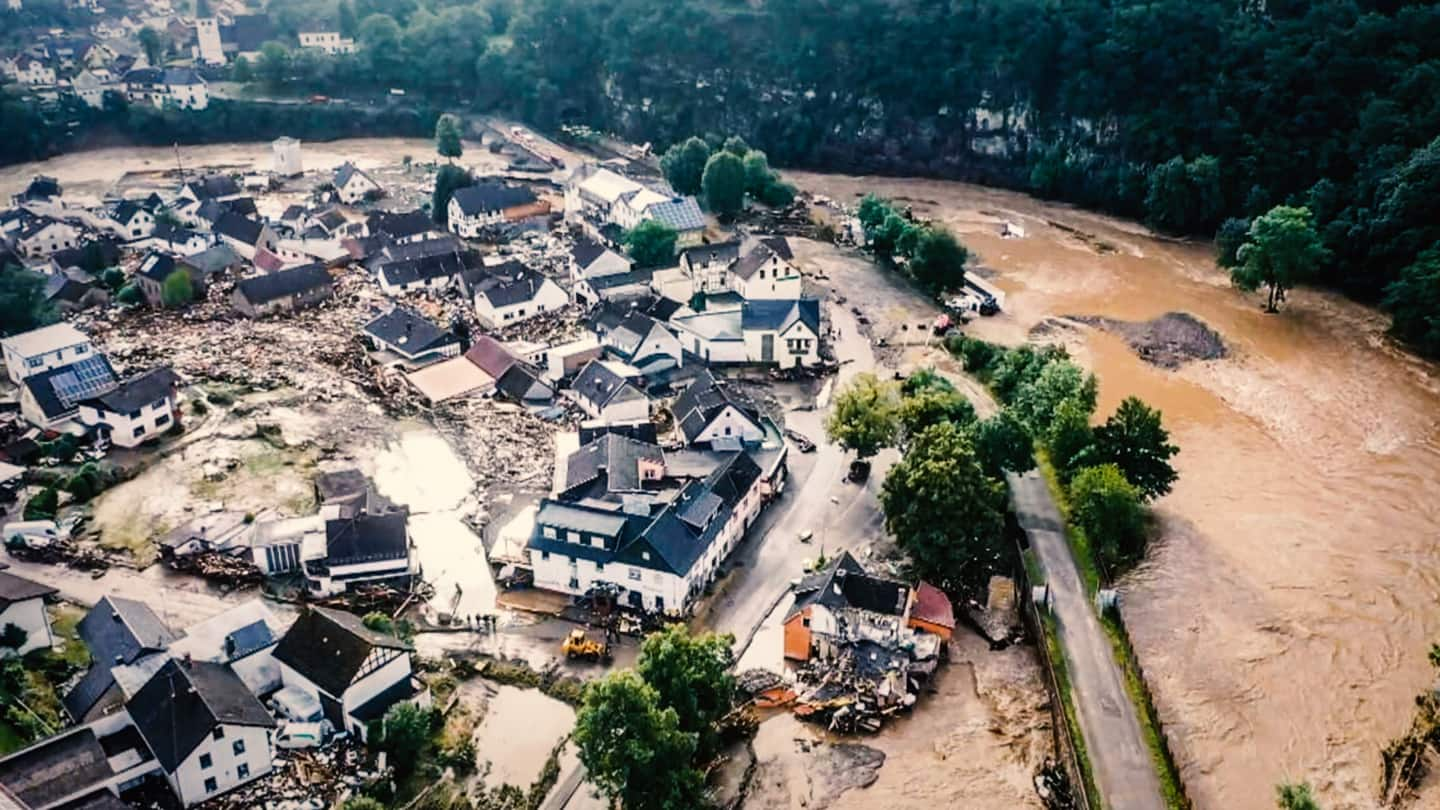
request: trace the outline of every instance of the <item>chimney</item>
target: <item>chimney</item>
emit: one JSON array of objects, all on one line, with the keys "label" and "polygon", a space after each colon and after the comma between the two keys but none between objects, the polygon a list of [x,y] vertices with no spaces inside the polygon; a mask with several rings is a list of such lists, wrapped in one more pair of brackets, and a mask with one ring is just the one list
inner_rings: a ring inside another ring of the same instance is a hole
[{"label": "chimney", "polygon": [[182,665],[187,669],[191,669],[193,664],[192,655],[187,651],[182,658]]}]

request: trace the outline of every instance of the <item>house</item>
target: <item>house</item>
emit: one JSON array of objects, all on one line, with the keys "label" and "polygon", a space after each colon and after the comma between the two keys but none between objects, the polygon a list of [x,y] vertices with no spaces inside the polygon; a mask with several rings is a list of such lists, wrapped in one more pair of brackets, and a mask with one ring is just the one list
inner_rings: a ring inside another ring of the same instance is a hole
[{"label": "house", "polygon": [[0,656],[11,655],[24,655],[32,650],[48,648],[55,643],[44,601],[57,593],[57,589],[5,571],[0,571],[0,631],[8,632],[8,628],[13,625],[24,633],[24,640],[16,647],[0,647]]},{"label": "house", "polygon": [[428,215],[419,210],[401,213],[383,212],[372,212],[367,218],[365,226],[367,237],[385,233],[395,244],[403,245],[424,240],[437,234],[436,227]]},{"label": "house", "polygon": [[111,78],[109,72],[103,69],[88,69],[80,72],[71,82],[71,86],[76,95],[87,105],[96,109],[102,108],[104,104],[104,93],[117,87]]},{"label": "house", "polygon": [[332,182],[338,198],[343,202],[350,205],[354,205],[366,199],[371,195],[382,193],[381,186],[365,173],[347,161],[335,171]]},{"label": "house", "polygon": [[229,25],[221,25],[215,18],[197,18],[196,23],[196,57],[210,64],[223,64],[229,60],[244,58],[253,63],[258,57],[264,42],[282,39],[279,33],[267,14],[235,15]]},{"label": "house", "polygon": [[30,202],[46,202],[51,201],[62,196],[62,187],[56,178],[43,175],[35,175],[24,191],[12,196],[13,204],[20,205]]},{"label": "house", "polygon": [[684,349],[710,364],[737,364],[748,362],[747,346],[742,328],[742,315],[738,308],[686,314],[677,314],[670,319],[669,324],[674,330]]},{"label": "house", "polygon": [[20,383],[27,377],[76,362],[95,355],[94,346],[86,335],[68,323],[59,323],[11,336],[0,341],[9,376],[13,382]]},{"label": "house", "polygon": [[54,67],[43,60],[28,54],[23,54],[14,61],[14,72],[16,81],[23,84],[34,86],[50,86],[56,84],[56,73]]},{"label": "house", "polygon": [[631,310],[622,314],[604,311],[592,321],[600,342],[616,357],[647,375],[683,366],[683,348],[680,340],[659,321],[637,310]]},{"label": "house", "polygon": [[782,368],[813,365],[819,362],[820,309],[818,299],[746,301],[741,310],[741,328],[746,348],[746,359],[750,362],[769,364],[773,363]]},{"label": "house", "polygon": [[338,31],[319,29],[315,30],[301,30],[298,34],[300,48],[315,49],[331,55],[353,53],[356,49],[356,44],[353,38],[343,37]]},{"label": "house", "polygon": [[460,356],[433,363],[406,374],[406,381],[429,402],[433,404],[457,398],[489,394],[495,392],[496,380],[464,357]]},{"label": "house", "polygon": [[239,281],[232,295],[232,305],[247,317],[261,317],[278,312],[291,312],[317,304],[333,296],[333,285],[329,272],[321,265],[313,264],[283,270]]},{"label": "house", "polygon": [[452,253],[443,253],[407,259],[400,259],[377,262],[377,278],[382,292],[392,296],[419,290],[443,290],[452,285],[456,278],[469,271],[478,271],[482,261],[479,255],[467,251]]},{"label": "house", "polygon": [[583,369],[586,364],[603,356],[604,349],[594,336],[586,336],[561,344],[548,346],[540,353],[546,379],[552,382],[571,379]]},{"label": "house", "polygon": [[711,295],[735,293],[745,300],[797,300],[802,294],[801,274],[788,258],[792,256],[788,243],[783,237],[747,238],[741,240],[698,246],[682,252],[679,263],[679,274],[689,282],[674,294],[687,301],[693,295]]},{"label": "house", "polygon": [[577,282],[584,279],[623,274],[629,273],[633,268],[633,262],[627,257],[593,240],[583,237],[576,240],[570,251],[569,260],[571,279]]},{"label": "house", "polygon": [[179,193],[180,198],[196,202],[202,202],[210,199],[219,202],[229,201],[243,196],[243,192],[233,178],[227,175],[212,174],[203,176],[183,184]]},{"label": "house", "polygon": [[221,244],[181,258],[177,261],[177,267],[186,270],[189,274],[198,294],[202,290],[207,289],[214,279],[221,274],[232,271],[242,266],[243,261],[231,247]]},{"label": "house", "polygon": [[650,292],[653,273],[650,269],[635,269],[629,258],[592,240],[580,238],[571,249],[570,259],[571,292],[577,303],[590,305],[603,301],[630,301],[645,298]]},{"label": "house", "polygon": [[281,177],[294,177],[303,173],[303,165],[302,144],[300,140],[287,136],[283,136],[272,142],[272,172]]},{"label": "house", "polygon": [[519,362],[512,365],[495,383],[495,395],[500,398],[526,405],[539,406],[551,403],[556,395],[553,386],[545,380],[540,370],[526,362]]},{"label": "house", "polygon": [[924,631],[945,641],[952,639],[956,624],[953,605],[948,596],[938,588],[921,580],[912,592],[908,621],[909,627]]},{"label": "house", "polygon": [[520,361],[510,350],[497,340],[489,335],[478,335],[463,356],[493,379],[499,379],[511,366]]},{"label": "house", "polygon": [[268,695],[281,687],[280,669],[272,656],[285,628],[260,598],[255,598],[235,605],[197,624],[187,627],[184,635],[169,646],[168,653],[172,659],[206,661],[227,666],[237,675],[251,693],[257,696]]},{"label": "house", "polygon": [[37,216],[28,221],[15,235],[15,244],[23,255],[30,257],[47,256],[61,250],[76,247],[79,242],[79,231],[71,224],[47,217]]},{"label": "house", "polygon": [[308,606],[287,631],[274,652],[285,686],[298,688],[318,698],[326,718],[338,729],[348,730],[364,741],[371,721],[381,718],[390,707],[400,702],[415,702],[428,706],[429,694],[411,672],[411,646],[396,638],[367,628],[358,617],[348,613]]},{"label": "house", "polygon": [[176,261],[172,256],[157,252],[150,252],[141,262],[132,279],[136,286],[142,293],[149,304],[156,307],[163,306],[163,287],[167,279],[177,271]]},{"label": "house", "polygon": [[273,741],[274,717],[228,665],[208,661],[170,658],[125,704],[126,711],[149,749],[153,752],[171,787],[183,805],[192,806],[261,777],[270,772],[274,755]]},{"label": "house", "polygon": [[593,231],[599,226],[610,224],[626,230],[646,220],[657,220],[677,230],[677,246],[684,247],[699,244],[704,237],[705,220],[697,202],[691,197],[683,197],[649,188],[636,181],[594,164],[585,164],[577,168],[565,182],[566,217],[581,222]]},{"label": "house", "polygon": [[[746,452],[724,453],[703,478],[691,478],[665,497],[646,495],[662,487],[667,472],[656,464],[655,449],[624,438],[606,441],[603,494],[579,485],[585,496],[573,502],[557,499],[542,499],[527,547],[537,587],[581,597],[600,585],[613,590],[623,605],[660,613],[686,612],[697,595],[718,576],[721,564],[741,541],[763,506],[760,469]],[[610,477],[623,479],[612,492]]]},{"label": "house", "polygon": [[113,728],[87,725],[64,730],[0,759],[0,807],[11,807],[6,801],[13,797],[16,810],[123,810],[126,806],[116,796],[122,785],[128,786],[156,768],[153,756],[125,720],[119,720]]},{"label": "house", "polygon": [[758,443],[764,439],[765,433],[758,408],[735,389],[720,382],[707,370],[702,370],[671,405],[677,429],[688,445],[709,443],[727,439],[738,440],[743,443]]},{"label": "house", "polygon": [[305,559],[303,566],[307,588],[313,595],[328,596],[343,592],[355,585],[369,583],[393,583],[406,588],[416,573],[408,530],[408,514],[403,510],[388,510],[379,513],[369,511],[325,520],[325,555],[321,558]]},{"label": "house", "polygon": [[122,78],[128,99],[133,104],[148,104],[160,109],[175,108],[186,110],[202,110],[208,107],[209,98],[207,82],[191,68],[148,68],[130,69]]},{"label": "house", "polygon": [[214,223],[213,230],[223,243],[229,245],[242,258],[253,260],[257,252],[262,249],[273,252],[278,248],[278,238],[269,225],[228,210]]},{"label": "house", "polygon": [[119,665],[128,665],[153,654],[162,653],[179,637],[145,603],[114,596],[104,596],[77,625],[77,634],[90,650],[91,664],[85,675],[62,699],[67,711],[76,722],[86,722],[94,717],[113,711],[119,706],[119,692],[112,669]]},{"label": "house", "polygon": [[70,268],[47,277],[43,295],[45,301],[59,313],[68,314],[87,309],[110,301],[108,289],[96,284],[91,275],[77,268]]},{"label": "house", "polygon": [[103,392],[79,402],[79,418],[82,424],[95,427],[114,444],[121,447],[134,447],[157,437],[173,427],[175,423],[177,394],[175,375],[167,368],[157,368],[136,375]]},{"label": "house", "polygon": [[104,355],[96,354],[63,366],[25,377],[21,387],[20,408],[22,415],[32,424],[43,429],[52,429],[77,416],[80,402],[115,387],[117,380],[108,360]]},{"label": "house", "polygon": [[861,639],[875,641],[886,647],[898,648],[905,633],[910,599],[910,587],[903,583],[869,574],[849,552],[842,552],[830,565],[818,572],[807,575],[791,588],[796,598],[784,621],[784,657],[789,660],[806,661],[815,655],[826,661],[838,657],[842,646]]},{"label": "house", "polygon": [[648,420],[650,415],[650,402],[648,396],[630,381],[629,376],[634,370],[598,359],[587,364],[573,380],[567,394],[589,415],[606,423],[624,423]]},{"label": "house", "polygon": [[365,336],[377,351],[391,353],[408,367],[414,368],[460,355],[460,339],[452,333],[441,329],[420,315],[404,307],[396,307],[370,320],[362,329]]},{"label": "house", "polygon": [[462,279],[473,300],[476,313],[481,323],[491,328],[500,328],[513,325],[545,313],[563,309],[569,302],[569,298],[561,287],[549,278],[514,260],[462,274]]},{"label": "house", "polygon": [[475,185],[455,190],[448,204],[447,213],[449,226],[452,231],[465,238],[477,238],[485,228],[549,213],[550,207],[548,202],[538,199],[528,188],[513,186],[498,182],[482,182]]}]

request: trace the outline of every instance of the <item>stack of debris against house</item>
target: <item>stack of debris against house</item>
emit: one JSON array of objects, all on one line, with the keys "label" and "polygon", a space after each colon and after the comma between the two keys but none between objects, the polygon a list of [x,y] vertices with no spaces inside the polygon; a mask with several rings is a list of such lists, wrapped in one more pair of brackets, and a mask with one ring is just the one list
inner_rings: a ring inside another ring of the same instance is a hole
[{"label": "stack of debris against house", "polygon": [[956,624],[949,597],[924,581],[915,586],[872,574],[847,552],[794,585],[795,601],[784,622],[784,654],[797,668],[795,714],[827,723],[835,732],[877,731],[887,717],[914,706],[919,692],[937,669]]}]

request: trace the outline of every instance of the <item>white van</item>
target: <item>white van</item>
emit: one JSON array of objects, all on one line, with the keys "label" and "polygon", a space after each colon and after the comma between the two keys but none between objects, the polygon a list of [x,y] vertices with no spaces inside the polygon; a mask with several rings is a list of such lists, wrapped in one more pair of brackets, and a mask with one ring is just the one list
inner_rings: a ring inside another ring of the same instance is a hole
[{"label": "white van", "polygon": [[290,722],[281,725],[276,734],[274,742],[277,748],[286,749],[311,748],[322,745],[325,738],[325,724],[321,722],[300,723]]},{"label": "white van", "polygon": [[61,534],[57,524],[51,520],[38,520],[6,523],[3,528],[4,545],[31,548],[43,548],[61,540]]},{"label": "white van", "polygon": [[323,718],[323,707],[318,697],[313,693],[295,686],[289,686],[277,691],[269,700],[271,709],[282,719],[300,723],[320,722]]}]

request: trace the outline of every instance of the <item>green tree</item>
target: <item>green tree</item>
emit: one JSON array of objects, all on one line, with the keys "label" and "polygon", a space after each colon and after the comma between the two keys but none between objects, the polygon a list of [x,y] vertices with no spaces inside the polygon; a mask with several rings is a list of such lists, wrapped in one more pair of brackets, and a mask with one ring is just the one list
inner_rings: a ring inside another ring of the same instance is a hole
[{"label": "green tree", "polygon": [[289,50],[283,43],[276,41],[270,41],[263,44],[255,68],[256,75],[266,86],[273,89],[281,87],[290,76],[291,64],[291,55]]},{"label": "green tree", "polygon": [[160,67],[164,65],[165,43],[162,33],[157,28],[145,27],[138,32],[138,40],[141,48],[150,65],[154,67]]},{"label": "green tree", "polygon": [[1071,519],[1084,531],[1100,565],[1112,570],[1137,561],[1143,556],[1145,549],[1145,519],[1139,490],[1130,483],[1116,464],[1106,464],[1080,469],[1069,486]]},{"label": "green tree", "polygon": [[342,37],[354,38],[358,34],[359,23],[353,6],[349,0],[341,0],[338,7],[338,26]]},{"label": "green tree", "polygon": [[725,139],[723,146],[723,150],[735,156],[743,159],[751,150],[746,141],[738,135],[734,135]]},{"label": "green tree", "polygon": [[238,83],[249,83],[255,81],[255,75],[249,60],[243,56],[237,56],[232,68],[232,80]]},{"label": "green tree", "polygon": [[643,221],[623,234],[622,243],[638,266],[643,268],[667,266],[673,262],[678,234],[674,228],[657,220],[650,219]]},{"label": "green tree", "polygon": [[975,423],[970,432],[979,463],[987,475],[1000,480],[1005,472],[1022,473],[1034,468],[1033,440],[1025,426],[1007,407],[990,418]]},{"label": "green tree", "polygon": [[925,429],[914,438],[901,460],[890,469],[881,488],[880,497],[887,529],[911,558],[919,575],[947,590],[978,586],[1000,567],[1005,553],[1002,535],[1004,503],[1003,486],[985,474],[969,437],[958,426],[944,422]]},{"label": "green tree", "polygon": [[1400,272],[1399,278],[1386,287],[1384,305],[1393,315],[1392,331],[1398,337],[1413,344],[1421,351],[1433,357],[1440,356],[1440,242],[1436,246],[1420,254],[1415,261]]},{"label": "green tree", "polygon": [[671,146],[661,158],[661,168],[668,182],[677,193],[684,195],[699,195],[702,190],[702,177],[711,154],[709,146],[702,139],[692,136],[686,140]]},{"label": "green tree", "polygon": [[168,275],[162,285],[162,302],[165,307],[180,307],[188,304],[194,299],[194,286],[190,275],[185,269],[177,269]]},{"label": "green tree", "polygon": [[432,219],[442,227],[448,223],[448,206],[451,198],[456,190],[474,185],[475,180],[468,170],[449,164],[440,167],[436,175],[435,186],[432,193],[431,208]]},{"label": "green tree", "polygon": [[132,306],[141,304],[146,300],[143,293],[135,283],[128,283],[119,290],[116,295],[115,300],[119,303]]},{"label": "green tree", "polygon": [[743,156],[743,163],[745,170],[745,177],[746,193],[757,199],[761,197],[765,190],[775,179],[774,174],[769,165],[767,155],[761,150],[751,150]]},{"label": "green tree", "polygon": [[45,277],[37,273],[13,267],[0,268],[0,333],[8,335],[27,331],[55,321],[56,315],[44,298]]},{"label": "green tree", "polygon": [[453,164],[454,159],[460,157],[463,152],[460,121],[455,115],[446,114],[439,117],[436,124],[435,135],[436,150],[442,156],[447,158]]},{"label": "green tree", "polygon": [[1087,416],[1094,411],[1098,390],[1097,382],[1093,374],[1086,374],[1075,364],[1067,359],[1055,359],[1044,364],[1033,378],[1019,385],[1014,394],[1013,405],[1017,414],[1031,429],[1035,435],[1048,436],[1050,426],[1061,403],[1073,399],[1083,408]]},{"label": "green tree", "polygon": [[24,510],[24,520],[54,520],[58,507],[58,494],[54,486],[47,486],[29,500],[26,504]]},{"label": "green tree", "polygon": [[966,428],[976,420],[975,408],[964,396],[947,383],[943,385],[930,385],[918,388],[902,396],[897,414],[901,444],[905,446],[928,427],[945,422],[951,423],[961,428]]},{"label": "green tree", "polygon": [[622,670],[587,684],[572,736],[589,777],[604,796],[629,810],[673,810],[702,806],[703,774],[691,765],[696,749],[695,737],[682,731],[674,708],[661,708],[659,694],[633,670]]},{"label": "green tree", "polygon": [[694,736],[696,743],[696,761],[705,762],[717,755],[720,741],[718,724],[734,707],[735,680],[730,671],[734,663],[733,636],[710,633],[691,635],[685,625],[677,624],[645,637],[636,669],[646,683],[656,691],[660,708],[675,710],[680,731]]},{"label": "green tree", "polygon": [[1217,264],[1221,267],[1227,269],[1233,268],[1239,263],[1238,252],[1247,239],[1250,226],[1250,220],[1242,218],[1227,218],[1221,225],[1215,236],[1215,241]]},{"label": "green tree", "polygon": [[1067,483],[1077,470],[1091,462],[1090,458],[1093,454],[1094,435],[1089,423],[1090,412],[1078,398],[1069,398],[1061,402],[1056,408],[1046,435],[1046,448],[1061,480]]},{"label": "green tree", "polygon": [[892,211],[873,229],[867,229],[870,245],[877,258],[887,261],[893,256],[901,252],[900,247],[903,242],[916,240],[915,225],[898,214]]},{"label": "green tree", "polygon": [[29,636],[25,629],[13,623],[7,622],[0,631],[0,648],[18,651],[27,643]]},{"label": "green tree", "polygon": [[1276,786],[1276,799],[1278,810],[1320,810],[1320,806],[1313,796],[1309,783],[1283,783]]},{"label": "green tree", "polygon": [[730,151],[722,151],[712,155],[707,161],[702,177],[702,185],[707,206],[715,215],[723,217],[731,217],[740,212],[744,205],[745,182],[745,170],[742,160]]},{"label": "green tree", "polygon": [[407,775],[413,771],[420,761],[421,755],[429,742],[434,727],[435,713],[431,708],[423,708],[411,703],[398,703],[387,710],[383,718],[378,747],[389,754],[391,763],[399,775]]},{"label": "green tree", "polygon": [[1104,424],[1094,430],[1095,458],[1099,463],[1114,463],[1140,492],[1144,499],[1150,500],[1168,493],[1178,477],[1169,460],[1180,450],[1170,442],[1168,431],[1163,427],[1161,411],[1150,407],[1135,396],[1126,398]]},{"label": "green tree", "polygon": [[859,374],[833,398],[832,408],[825,421],[825,430],[830,440],[855,453],[858,459],[867,459],[894,442],[898,425],[898,402],[894,386],[867,372]]},{"label": "green tree", "polygon": [[964,282],[964,270],[968,257],[968,252],[949,231],[932,227],[921,230],[910,253],[911,257],[908,267],[911,277],[924,289],[932,294],[939,294],[945,291],[962,287]]},{"label": "green tree", "polygon": [[797,193],[795,187],[772,176],[771,182],[760,192],[759,200],[766,205],[775,208],[784,208],[792,203]]},{"label": "green tree", "polygon": [[123,271],[118,268],[107,268],[100,274],[99,279],[101,285],[112,292],[117,292],[126,283],[126,278]]},{"label": "green tree", "polygon": [[390,616],[385,613],[377,611],[373,611],[362,617],[362,624],[366,627],[371,630],[389,635],[394,635],[394,624]]},{"label": "green tree", "polygon": [[1269,291],[1266,311],[1276,312],[1288,289],[1313,274],[1329,255],[1313,226],[1310,210],[1278,205],[1252,223],[1246,241],[1237,252],[1237,264],[1231,271],[1232,282],[1247,293],[1265,285]]},{"label": "green tree", "polygon": [[888,201],[870,192],[862,199],[857,209],[856,216],[867,233],[881,224],[893,211]]}]

